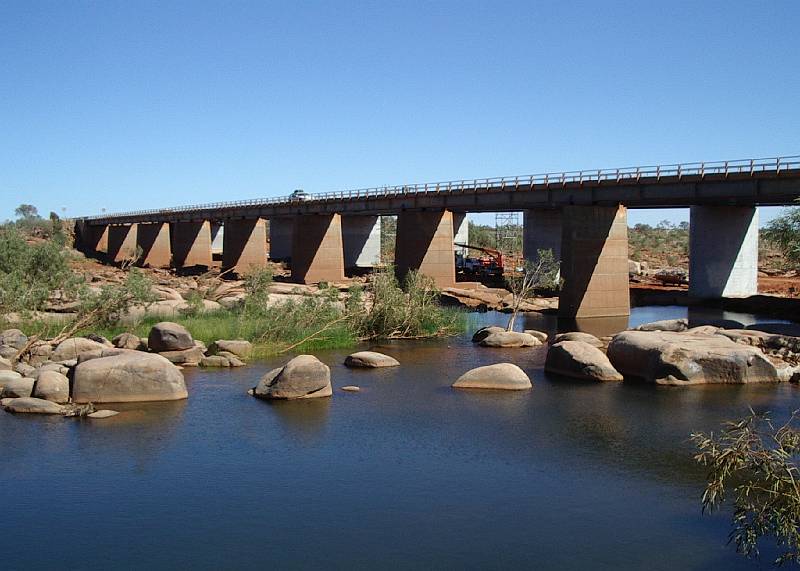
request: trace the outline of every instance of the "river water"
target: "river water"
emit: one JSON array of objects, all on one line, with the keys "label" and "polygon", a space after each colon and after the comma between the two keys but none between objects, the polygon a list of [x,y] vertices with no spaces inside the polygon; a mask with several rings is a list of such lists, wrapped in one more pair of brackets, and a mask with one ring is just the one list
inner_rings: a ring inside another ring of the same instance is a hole
[{"label": "river water", "polygon": [[[399,368],[372,371],[348,370],[341,365],[347,350],[317,353],[332,368],[334,398],[269,404],[246,395],[262,374],[283,360],[275,359],[232,371],[185,371],[190,398],[185,402],[114,405],[124,414],[102,421],[0,414],[0,532],[3,569],[185,568],[190,569],[379,568],[694,569],[755,569],[760,565],[739,557],[726,543],[729,513],[701,516],[699,500],[705,475],[691,460],[690,431],[715,429],[723,420],[745,414],[749,406],[783,415],[800,405],[800,388],[793,385],[658,387],[627,383],[587,383],[544,377],[544,350],[498,350],[477,348],[465,336],[446,340],[395,343],[378,347],[402,361]],[[506,360],[515,362],[530,374],[535,388],[526,392],[454,391],[449,385],[468,368]],[[635,308],[630,324],[686,315],[686,307]],[[506,315],[473,313],[471,327],[505,321]],[[525,326],[554,330],[553,319],[527,316]],[[358,394],[335,389],[350,383],[363,388]],[[749,323],[759,320],[754,316],[726,315]],[[760,566],[769,568],[769,551]]]}]

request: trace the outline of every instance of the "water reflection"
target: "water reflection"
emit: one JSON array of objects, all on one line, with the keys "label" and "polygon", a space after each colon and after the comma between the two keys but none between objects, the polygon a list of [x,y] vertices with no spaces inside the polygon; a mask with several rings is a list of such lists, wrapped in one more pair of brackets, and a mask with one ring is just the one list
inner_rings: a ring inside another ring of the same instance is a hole
[{"label": "water reflection", "polygon": [[306,445],[322,440],[326,433],[328,424],[331,402],[332,398],[314,398],[314,399],[258,401],[272,413],[279,426],[283,429],[285,438],[295,438]]}]

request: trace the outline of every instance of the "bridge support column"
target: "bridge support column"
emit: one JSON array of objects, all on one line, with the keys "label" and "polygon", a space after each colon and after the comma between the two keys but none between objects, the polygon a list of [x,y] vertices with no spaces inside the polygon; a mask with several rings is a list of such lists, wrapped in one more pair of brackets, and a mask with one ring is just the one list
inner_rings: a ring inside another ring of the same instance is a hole
[{"label": "bridge support column", "polygon": [[630,303],[628,273],[627,213],[625,206],[566,206],[563,213],[561,256],[561,274],[563,281],[559,302],[559,315],[563,317],[606,317],[630,315]]},{"label": "bridge support column", "polygon": [[562,224],[562,211],[554,209],[537,209],[523,211],[523,257],[530,262],[537,259],[539,250],[551,250],[556,261],[561,260]]},{"label": "bridge support column", "polygon": [[409,270],[416,270],[432,278],[438,287],[449,287],[455,285],[454,233],[453,214],[450,210],[449,211],[401,212],[398,216],[396,241],[395,262],[398,276],[403,277]]},{"label": "bridge support column", "polygon": [[294,223],[294,218],[282,217],[280,218],[276,217],[269,220],[269,236],[270,240],[269,251],[269,259],[281,261],[291,258],[292,254],[292,246]]},{"label": "bridge support column", "polygon": [[142,251],[142,256],[139,262],[142,265],[160,268],[169,268],[171,261],[171,255],[170,232],[168,223],[140,223],[137,229],[137,245]]},{"label": "bridge support column", "polygon": [[125,261],[131,261],[136,259],[138,223],[122,225],[113,225],[109,226],[108,237],[108,257],[111,262],[118,263]]},{"label": "bridge support column", "polygon": [[89,225],[84,223],[79,226],[79,238],[80,242],[79,246],[82,251],[88,254],[99,253],[108,254],[108,247],[109,225]]},{"label": "bridge support column", "polygon": [[212,267],[211,239],[211,223],[207,221],[191,221],[189,222],[177,222],[173,224],[171,229],[172,241],[173,263],[177,269],[199,266]]},{"label": "bridge support column", "polygon": [[690,253],[689,290],[690,296],[701,298],[712,298],[746,296],[757,294],[758,248],[758,212],[755,207],[693,206],[690,210]]},{"label": "bridge support column", "polygon": [[[453,222],[454,244],[469,244],[469,224],[466,213],[453,213]],[[465,256],[469,256],[469,249],[464,247],[454,246],[456,252],[458,252]]]},{"label": "bridge support column", "polygon": [[292,244],[291,265],[292,280],[299,283],[340,282],[344,280],[344,261],[342,237],[342,223],[340,214],[328,215],[300,215],[295,218]]},{"label": "bridge support column", "polygon": [[267,245],[266,222],[262,217],[256,219],[226,220],[223,227],[223,270],[231,270],[238,274],[244,273],[250,268],[262,268],[267,266]]},{"label": "bridge support column", "polygon": [[379,265],[381,250],[381,220],[379,216],[342,216],[341,221],[345,268],[367,268]]}]

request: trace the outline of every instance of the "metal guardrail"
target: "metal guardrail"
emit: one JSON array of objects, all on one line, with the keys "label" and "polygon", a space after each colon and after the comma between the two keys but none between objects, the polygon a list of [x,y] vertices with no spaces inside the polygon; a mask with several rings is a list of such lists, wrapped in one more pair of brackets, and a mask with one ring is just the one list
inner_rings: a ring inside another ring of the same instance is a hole
[{"label": "metal guardrail", "polygon": [[98,215],[80,218],[86,220],[123,218],[156,214],[187,213],[254,206],[268,206],[338,200],[390,197],[400,195],[462,192],[476,189],[505,191],[522,187],[529,189],[539,185],[545,186],[610,182],[620,183],[645,179],[656,180],[676,178],[718,175],[745,174],[751,176],[762,173],[773,173],[778,175],[782,172],[800,169],[800,155],[771,158],[689,163],[609,169],[596,169],[518,176],[455,180],[416,184],[376,187],[311,194],[303,199],[289,196],[211,203]]}]

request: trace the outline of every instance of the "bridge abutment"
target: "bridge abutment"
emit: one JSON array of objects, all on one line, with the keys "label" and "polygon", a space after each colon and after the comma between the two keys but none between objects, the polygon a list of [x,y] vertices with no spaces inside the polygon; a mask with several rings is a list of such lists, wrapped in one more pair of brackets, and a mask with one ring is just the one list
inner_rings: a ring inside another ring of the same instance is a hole
[{"label": "bridge abutment", "polygon": [[212,261],[211,242],[212,244],[211,225],[210,221],[191,221],[187,222],[177,222],[173,224],[171,229],[172,241],[173,262],[176,268],[180,269],[199,266],[204,267],[212,267]]},{"label": "bridge abutment", "polygon": [[344,252],[344,268],[368,268],[377,266],[380,262],[381,246],[381,220],[379,216],[342,216],[341,220],[342,228],[342,237]]},{"label": "bridge abutment", "polygon": [[291,260],[292,280],[299,283],[340,282],[344,280],[344,259],[342,233],[342,218],[340,214],[328,214],[324,215],[300,215],[294,218]]},{"label": "bridge abutment", "polygon": [[118,225],[113,225],[109,226],[108,235],[108,257],[111,262],[118,263],[135,260],[136,256],[138,226],[137,222],[132,224]]},{"label": "bridge abutment", "polygon": [[630,314],[630,303],[628,275],[627,209],[623,206],[566,206],[563,211],[561,253],[561,274],[563,282],[559,300],[559,316],[571,318],[624,316]]},{"label": "bridge abutment", "polygon": [[138,225],[136,234],[137,246],[142,249],[142,254],[139,264],[146,266],[160,268],[169,268],[171,261],[170,231],[168,223],[142,223]]},{"label": "bridge abutment", "polygon": [[291,258],[292,254],[292,247],[294,223],[294,218],[290,217],[275,217],[269,219],[269,258],[273,260],[282,261]]},{"label": "bridge abutment", "polygon": [[535,209],[533,210],[525,210],[523,214],[523,256],[525,260],[534,261],[538,258],[538,250],[551,250],[556,261],[561,260],[562,232],[562,209]]},{"label": "bridge abutment", "polygon": [[692,206],[690,210],[689,296],[700,298],[744,297],[757,294],[758,250],[758,210],[754,207],[704,206]]},{"label": "bridge abutment", "polygon": [[223,271],[230,270],[238,274],[245,272],[250,268],[266,268],[268,255],[267,246],[266,223],[263,218],[256,219],[226,220],[223,227],[223,260],[222,265]]},{"label": "bridge abutment", "polygon": [[398,276],[402,277],[411,270],[416,270],[432,278],[438,287],[449,287],[455,284],[454,234],[453,213],[447,209],[442,211],[402,212],[398,215],[396,240],[395,263]]}]

